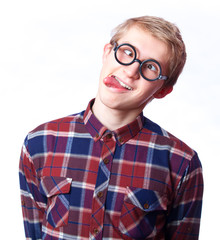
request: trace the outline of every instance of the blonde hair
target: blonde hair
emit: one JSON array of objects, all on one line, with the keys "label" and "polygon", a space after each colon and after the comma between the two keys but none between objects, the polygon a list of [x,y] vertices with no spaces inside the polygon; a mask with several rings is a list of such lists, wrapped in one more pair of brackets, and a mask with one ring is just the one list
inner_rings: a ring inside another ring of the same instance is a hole
[{"label": "blonde hair", "polygon": [[112,37],[109,43],[113,44],[119,40],[125,33],[129,28],[133,26],[137,26],[144,30],[149,32],[156,38],[164,42],[169,47],[170,51],[169,68],[168,77],[169,77],[167,81],[165,81],[165,86],[173,86],[176,82],[179,76],[182,71],[186,61],[186,56],[185,45],[182,39],[180,31],[176,25],[167,21],[162,18],[150,16],[141,16],[143,17],[132,18],[127,20],[115,28],[112,32]]}]

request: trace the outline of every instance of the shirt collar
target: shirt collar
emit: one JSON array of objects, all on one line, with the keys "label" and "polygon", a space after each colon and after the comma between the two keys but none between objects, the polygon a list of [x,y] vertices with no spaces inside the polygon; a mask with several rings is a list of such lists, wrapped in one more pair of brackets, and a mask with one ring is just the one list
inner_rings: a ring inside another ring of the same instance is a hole
[{"label": "shirt collar", "polygon": [[104,126],[102,124],[95,116],[92,111],[92,106],[94,102],[93,98],[89,103],[83,117],[84,121],[84,123],[88,131],[91,135],[93,137],[94,141],[97,141],[103,138],[103,139],[110,133],[114,135],[116,140],[120,146],[135,136],[143,127],[144,118],[143,116],[143,112],[132,122],[116,130],[112,131],[109,130]]}]

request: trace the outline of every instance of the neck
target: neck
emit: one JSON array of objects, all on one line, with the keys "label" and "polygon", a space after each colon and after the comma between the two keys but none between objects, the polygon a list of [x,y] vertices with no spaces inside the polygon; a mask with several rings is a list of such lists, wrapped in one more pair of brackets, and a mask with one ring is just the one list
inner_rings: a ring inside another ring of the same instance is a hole
[{"label": "neck", "polygon": [[137,118],[136,117],[141,113],[134,110],[134,111],[121,110],[107,107],[99,100],[101,99],[96,98],[92,108],[92,110],[97,119],[106,127],[110,130],[112,131],[117,129],[135,120]]}]

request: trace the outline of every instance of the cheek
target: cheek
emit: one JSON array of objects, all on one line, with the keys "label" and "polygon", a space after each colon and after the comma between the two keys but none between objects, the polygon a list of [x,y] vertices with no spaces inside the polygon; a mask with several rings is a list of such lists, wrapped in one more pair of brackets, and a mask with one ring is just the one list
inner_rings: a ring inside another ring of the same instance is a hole
[{"label": "cheek", "polygon": [[158,91],[163,85],[164,84],[160,81],[161,82],[155,81],[157,82],[152,82],[144,80],[142,83],[142,85],[140,87],[140,91],[144,94],[148,95],[152,95]]},{"label": "cheek", "polygon": [[106,60],[103,64],[101,71],[101,75],[103,78],[109,75],[110,74],[111,74],[115,71],[116,71],[118,66],[115,64],[115,62],[108,60]]},{"label": "cheek", "polygon": [[142,85],[139,89],[139,90],[136,95],[136,99],[141,105],[150,101],[154,98],[154,94],[160,89],[162,85],[160,84],[153,84],[150,82],[145,83],[147,84]]}]

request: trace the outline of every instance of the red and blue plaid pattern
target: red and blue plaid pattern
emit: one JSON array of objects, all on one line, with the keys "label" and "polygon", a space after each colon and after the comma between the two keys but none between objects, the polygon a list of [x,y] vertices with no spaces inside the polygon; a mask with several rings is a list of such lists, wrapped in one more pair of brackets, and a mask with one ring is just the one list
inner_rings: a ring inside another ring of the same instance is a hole
[{"label": "red and blue plaid pattern", "polygon": [[196,153],[182,142],[146,118],[142,114],[133,122],[115,131],[109,131],[96,119],[91,110],[92,101],[84,112],[44,124],[29,133],[24,142],[21,154],[19,175],[20,179],[22,206],[26,239],[64,240],[81,239],[119,239],[145,239],[194,240],[198,239],[202,203],[203,183],[201,164]]},{"label": "red and blue plaid pattern", "polygon": [[[69,199],[70,197],[68,193],[70,192],[71,183],[71,179],[70,178],[46,176],[42,178],[42,180],[40,184],[40,192],[47,197],[49,202],[49,206],[47,212],[47,219],[48,221],[54,228],[62,226],[63,224],[67,225],[68,223],[69,207]],[[54,197],[52,199],[52,196],[56,196]]]}]

